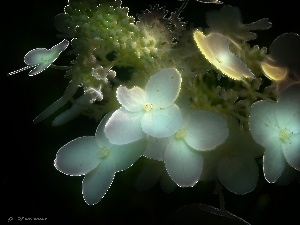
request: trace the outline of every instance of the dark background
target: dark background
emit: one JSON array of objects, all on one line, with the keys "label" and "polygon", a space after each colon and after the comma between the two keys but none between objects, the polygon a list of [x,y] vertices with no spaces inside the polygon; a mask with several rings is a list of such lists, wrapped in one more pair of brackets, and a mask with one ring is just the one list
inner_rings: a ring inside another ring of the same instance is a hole
[{"label": "dark background", "polygon": [[[57,32],[53,23],[54,16],[62,12],[67,0],[38,1],[29,0],[20,2],[12,1],[2,2],[1,45],[1,70],[0,79],[2,128],[1,133],[1,202],[1,224],[7,224],[9,216],[15,219],[8,224],[34,223],[25,220],[29,218],[47,218],[46,222],[33,222],[37,224],[58,224],[62,223],[87,224],[167,224],[171,221],[179,221],[171,224],[209,224],[215,218],[210,218],[208,214],[201,215],[199,211],[192,209],[186,214],[180,213],[179,209],[187,205],[198,203],[206,203],[218,207],[218,197],[210,192],[214,189],[209,184],[199,185],[193,188],[177,189],[171,194],[164,193],[158,185],[151,190],[139,193],[135,188],[134,184],[140,162],[124,172],[116,175],[112,186],[100,203],[95,206],[87,206],[81,195],[81,181],[83,177],[71,177],[58,172],[53,165],[56,153],[59,148],[76,137],[87,135],[93,135],[98,124],[91,120],[84,117],[80,117],[63,126],[57,127],[51,127],[51,122],[54,116],[38,124],[33,125],[32,120],[47,107],[62,95],[67,85],[68,81],[63,78],[63,73],[49,69],[34,77],[27,76],[28,71],[8,77],[7,73],[20,68],[24,66],[23,57],[29,50],[40,47],[49,48],[58,43]],[[300,185],[296,183],[282,187],[278,187],[263,180],[258,183],[257,189],[253,192],[244,196],[238,196],[226,191],[224,193],[227,210],[241,217],[252,224],[270,224],[277,221],[282,220],[287,224],[297,224],[299,216]],[[267,17],[273,23],[273,27],[269,30],[257,32],[260,38],[254,43],[268,47],[277,36],[286,32],[293,32],[300,33],[299,13],[296,4],[290,1],[253,0],[235,1],[225,1],[226,4],[240,7],[245,23],[249,23]],[[186,10],[183,14],[187,21],[192,21],[199,26],[206,26],[204,19],[204,12],[221,7],[220,5],[202,4],[191,0]],[[174,0],[164,1],[141,1],[124,0],[122,5],[130,7],[130,14],[134,15],[147,8],[149,4],[159,3],[172,11],[182,3]],[[221,219],[213,224],[219,224],[227,220]],[[18,221],[18,217],[24,217],[22,221]],[[59,59],[62,64],[64,59]],[[227,224],[236,224],[232,222]]]}]

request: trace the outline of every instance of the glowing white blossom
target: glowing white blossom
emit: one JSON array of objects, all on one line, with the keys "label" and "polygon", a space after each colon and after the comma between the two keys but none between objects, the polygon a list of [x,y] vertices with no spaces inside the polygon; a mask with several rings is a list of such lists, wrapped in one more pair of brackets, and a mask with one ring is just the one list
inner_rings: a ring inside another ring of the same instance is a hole
[{"label": "glowing white blossom", "polygon": [[265,148],[265,151],[263,159],[263,167],[265,178],[271,183],[276,182],[283,172],[286,166],[286,162],[295,169],[300,170],[300,105],[299,101],[300,97],[300,90],[299,85],[293,85],[281,95],[278,102],[274,103],[263,100],[255,103],[251,108],[249,123],[250,129],[254,140]]},{"label": "glowing white blossom", "polygon": [[92,205],[98,203],[103,197],[113,181],[114,176],[116,172],[126,169],[132,165],[143,153],[147,144],[143,139],[133,143],[121,146],[117,145],[112,145],[105,136],[103,130],[108,117],[107,115],[100,123],[97,129],[95,136],[86,136],[75,139],[59,149],[55,161],[55,167],[60,171],[68,175],[78,176],[85,175],[82,184],[82,190],[83,196],[87,204]]},{"label": "glowing white blossom", "polygon": [[217,33],[212,33],[205,35],[199,30],[194,31],[194,39],[199,49],[208,61],[212,64],[225,75],[233,79],[238,80],[243,80],[246,78],[254,78],[254,75],[244,62],[238,57],[230,51],[229,44],[230,46],[230,40],[225,36],[221,34]]},{"label": "glowing white blossom", "polygon": [[178,96],[180,90],[181,80],[181,75],[175,68],[167,68],[159,71],[150,78],[144,90],[136,86],[130,89],[122,86],[118,87],[117,92],[117,99],[122,106],[112,114],[105,127],[105,133],[110,142],[116,144],[126,144],[141,139],[146,134],[155,137],[168,137],[175,133],[180,128],[182,121],[181,113],[178,107],[174,102]]},{"label": "glowing white blossom", "polygon": [[183,125],[173,136],[166,138],[155,139],[148,142],[147,148],[144,154],[147,157],[159,160],[164,160],[166,168],[171,178],[178,186],[185,187],[194,186],[198,181],[202,172],[203,162],[202,152],[213,149],[224,142],[228,135],[228,130],[226,120],[216,113],[207,111],[194,111],[186,116]]}]

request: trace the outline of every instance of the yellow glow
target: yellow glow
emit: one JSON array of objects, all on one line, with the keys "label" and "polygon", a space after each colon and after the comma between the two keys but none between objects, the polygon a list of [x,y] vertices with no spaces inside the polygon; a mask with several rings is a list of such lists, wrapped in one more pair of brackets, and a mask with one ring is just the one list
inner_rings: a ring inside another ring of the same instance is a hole
[{"label": "yellow glow", "polygon": [[186,134],[186,133],[184,129],[181,129],[175,133],[175,138],[177,139],[181,139],[185,138]]},{"label": "yellow glow", "polygon": [[144,108],[145,111],[148,112],[152,111],[153,107],[154,106],[150,103],[146,103],[143,108]]},{"label": "yellow glow", "polygon": [[261,67],[265,75],[272,80],[277,80],[275,81],[282,80],[287,76],[288,71],[286,67],[281,67],[273,66],[268,63],[265,61],[264,60],[261,64]]},{"label": "yellow glow", "polygon": [[290,137],[292,136],[292,132],[290,132],[286,129],[284,129],[280,131],[280,141],[286,144],[290,144]]},{"label": "yellow glow", "polygon": [[228,38],[218,33],[211,33],[208,35],[204,35],[202,31],[196,30],[194,33],[194,39],[199,49],[208,61],[212,64],[225,75],[233,79],[238,80],[243,80],[246,78],[253,78],[254,76],[250,69],[249,69],[244,62],[230,51],[229,46],[230,42]]},{"label": "yellow glow", "polygon": [[104,159],[108,157],[109,155],[109,150],[104,147],[105,148],[100,149],[99,153],[99,157],[102,159]]}]

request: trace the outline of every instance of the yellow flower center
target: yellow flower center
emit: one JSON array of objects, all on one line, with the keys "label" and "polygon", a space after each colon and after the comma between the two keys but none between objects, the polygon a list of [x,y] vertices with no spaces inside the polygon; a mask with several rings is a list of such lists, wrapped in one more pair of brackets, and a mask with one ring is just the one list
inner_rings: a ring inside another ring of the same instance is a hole
[{"label": "yellow flower center", "polygon": [[293,132],[288,131],[286,128],[284,130],[283,128],[280,132],[279,137],[281,142],[287,144],[291,144],[290,137],[292,136]]},{"label": "yellow flower center", "polygon": [[184,129],[183,128],[181,129],[175,133],[175,138],[178,139],[182,139],[186,137],[186,133]]},{"label": "yellow flower center", "polygon": [[150,103],[146,103],[143,108],[144,108],[145,111],[148,112],[152,111],[153,107],[154,106]]},{"label": "yellow flower center", "polygon": [[101,159],[104,159],[108,157],[109,155],[109,150],[106,148],[104,147],[100,149],[98,154]]}]

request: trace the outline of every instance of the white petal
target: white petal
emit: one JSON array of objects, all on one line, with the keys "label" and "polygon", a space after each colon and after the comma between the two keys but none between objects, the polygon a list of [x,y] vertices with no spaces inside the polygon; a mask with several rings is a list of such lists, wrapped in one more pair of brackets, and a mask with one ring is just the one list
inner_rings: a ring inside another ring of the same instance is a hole
[{"label": "white petal", "polygon": [[184,141],[180,141],[172,140],[167,147],[165,154],[165,165],[168,172],[173,181],[180,187],[190,187],[195,185],[199,180],[203,165],[203,158],[200,152],[197,152],[191,149]]},{"label": "white petal", "polygon": [[220,162],[217,168],[218,177],[222,184],[230,191],[237,194],[245,194],[250,192],[254,190],[256,186],[258,179],[259,174],[257,165],[254,159],[247,155],[237,156],[223,157]]},{"label": "white petal", "polygon": [[61,42],[54,46],[49,50],[50,52],[53,56],[53,58],[56,58],[53,61],[59,56],[61,52],[65,50],[68,46],[69,45],[69,41],[65,39],[61,41]]},{"label": "white petal", "polygon": [[160,138],[165,137],[169,137],[179,130],[182,125],[182,118],[180,110],[176,105],[173,105],[169,107],[164,109],[156,109],[149,112],[146,112],[141,121],[142,130],[147,134],[151,136]]},{"label": "white petal", "polygon": [[32,70],[30,71],[28,75],[31,76],[32,76],[36,75],[40,73],[49,67],[52,63],[52,61],[47,61],[47,62],[39,64],[39,65]]},{"label": "white petal", "polygon": [[60,171],[66,174],[71,175],[80,175],[88,173],[92,170],[99,164],[100,160],[97,156],[98,152],[98,147],[94,137],[81,137],[76,139],[75,139],[67,144],[60,148],[56,156],[55,163],[55,167]]},{"label": "white petal", "polygon": [[38,48],[30,51],[26,54],[24,58],[24,62],[28,65],[37,65],[43,62],[42,59],[42,58],[47,57],[48,53],[48,50],[45,48]]},{"label": "white petal", "polygon": [[159,108],[164,108],[170,106],[175,101],[178,96],[180,90],[181,80],[181,76],[177,69],[173,68],[166,68],[168,69],[163,69],[159,71],[150,78],[145,88],[145,90],[147,94],[148,100],[154,107]]},{"label": "white petal", "polygon": [[144,137],[144,134],[141,128],[141,119],[143,115],[142,113],[133,113],[126,111],[122,106],[121,108],[115,111],[109,119],[105,126],[105,127],[104,131],[106,136],[112,144],[116,144],[121,145],[130,143],[138,140]]},{"label": "white petal", "polygon": [[207,111],[196,111],[192,112],[189,118],[189,121],[184,128],[186,135],[185,139],[188,144],[193,148],[197,150],[210,150],[223,143],[228,136],[228,129],[226,120],[216,113]]},{"label": "white petal", "polygon": [[110,148],[112,144],[111,144],[106,136],[104,131],[105,127],[106,124],[109,119],[112,115],[113,113],[111,112],[109,113],[108,113],[103,117],[98,126],[95,133],[95,138],[96,142],[100,149],[105,148]]},{"label": "white petal", "polygon": [[112,158],[115,160],[116,166],[116,172],[121,171],[126,169],[133,165],[143,154],[146,148],[147,143],[145,139],[142,139],[135,142],[129,144],[121,145],[112,145],[110,149],[110,153]]},{"label": "white petal", "polygon": [[113,160],[104,160],[98,167],[86,175],[82,183],[82,191],[84,199],[88,205],[93,205],[99,202],[103,197],[112,184],[115,172],[115,165]]},{"label": "white petal", "polygon": [[127,110],[131,112],[137,112],[143,110],[143,107],[146,102],[146,94],[144,90],[138,87],[134,87],[130,89],[125,88],[127,87],[119,86],[117,90],[117,98],[120,104]]},{"label": "white petal", "polygon": [[252,136],[257,143],[264,146],[265,142],[268,138],[268,137],[273,136],[276,132],[279,133],[279,129],[276,121],[274,113],[275,103],[271,103],[266,101],[258,101],[251,106],[250,116],[249,121],[249,125]]},{"label": "white petal", "polygon": [[279,125],[282,129],[286,128],[294,133],[300,133],[300,85],[293,85],[284,91],[282,95],[279,99],[279,103],[276,105],[275,114],[277,120]]},{"label": "white petal", "polygon": [[[300,170],[300,133],[293,135],[289,138],[289,142],[287,143],[282,144],[283,152],[286,159],[289,165],[298,170]],[[299,125],[300,127],[300,124]]]},{"label": "white petal", "polygon": [[162,161],[164,157],[165,151],[166,148],[169,142],[169,138],[156,138],[149,136],[148,137],[148,143],[145,153],[144,151],[144,156],[151,159]]},{"label": "white petal", "polygon": [[242,80],[246,78],[253,78],[254,75],[244,62],[234,54],[230,50],[229,46],[230,42],[228,38],[218,33],[209,33],[206,37],[202,32],[198,30],[194,32],[194,39],[199,49],[208,61],[212,64],[224,74],[233,79]]},{"label": "white petal", "polygon": [[281,143],[279,143],[276,140],[272,141],[269,138],[266,143],[265,152],[263,158],[263,169],[265,178],[268,182],[272,183],[276,182],[283,172],[285,168],[286,163],[284,157],[282,150]]},{"label": "white petal", "polygon": [[[278,104],[276,108],[275,113],[276,121],[278,121],[278,124],[281,129],[286,129],[294,133],[300,133],[300,109],[298,110],[294,109],[293,111],[292,107],[288,107],[286,103],[283,107],[281,104]],[[300,106],[300,103],[298,103],[299,104]]]}]

